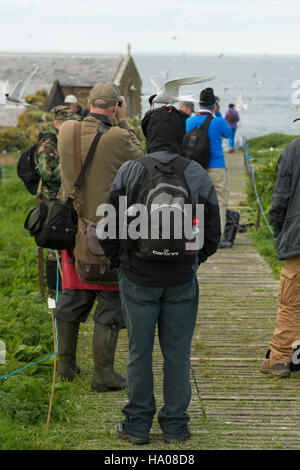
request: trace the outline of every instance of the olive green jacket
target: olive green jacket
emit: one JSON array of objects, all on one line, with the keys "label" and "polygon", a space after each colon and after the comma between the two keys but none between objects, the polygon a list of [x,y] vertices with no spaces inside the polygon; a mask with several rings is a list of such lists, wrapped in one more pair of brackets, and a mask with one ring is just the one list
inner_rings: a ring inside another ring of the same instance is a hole
[{"label": "olive green jacket", "polygon": [[[82,199],[83,203],[80,209],[80,215],[95,222],[100,219],[96,215],[96,211],[98,206],[105,203],[112,184],[116,174],[121,166],[125,161],[138,159],[144,155],[144,151],[141,144],[138,140],[133,129],[128,124],[126,120],[120,122],[117,126],[112,126],[106,133],[102,135],[101,139],[97,146],[93,160],[87,170],[84,177],[82,187]],[[61,187],[59,193],[59,198],[65,200],[72,191],[74,182],[73,153],[73,138],[75,121],[69,120],[64,123],[60,129],[58,140],[58,152],[60,161],[61,183]],[[103,115],[88,115],[83,121],[81,132],[81,157],[82,163],[84,162],[90,147],[95,136],[101,120],[108,122]]]}]

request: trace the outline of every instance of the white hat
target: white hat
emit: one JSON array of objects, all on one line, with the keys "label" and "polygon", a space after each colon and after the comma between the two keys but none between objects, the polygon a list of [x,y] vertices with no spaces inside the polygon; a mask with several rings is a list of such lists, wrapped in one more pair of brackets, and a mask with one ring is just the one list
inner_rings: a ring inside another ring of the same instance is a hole
[{"label": "white hat", "polygon": [[76,97],[77,96],[71,95],[67,95],[65,98],[64,103],[78,103],[78,101]]}]

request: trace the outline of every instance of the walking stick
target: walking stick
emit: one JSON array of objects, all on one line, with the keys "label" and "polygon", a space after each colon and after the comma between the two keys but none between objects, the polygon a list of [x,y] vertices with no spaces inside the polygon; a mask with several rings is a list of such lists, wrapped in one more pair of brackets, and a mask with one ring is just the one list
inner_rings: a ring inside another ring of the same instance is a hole
[{"label": "walking stick", "polygon": [[[55,320],[53,310],[55,309],[56,305],[56,301],[53,299],[49,297],[48,300],[48,307],[50,311],[52,322],[53,331],[54,351],[54,357],[53,376],[51,393],[49,406],[47,423],[46,428],[46,433],[47,435],[48,431],[50,420],[53,402],[54,392],[55,388],[56,370],[57,349],[56,333]],[[59,271],[62,279],[62,270],[59,259],[59,255],[57,250],[55,250],[56,255],[57,259],[57,267],[58,265],[57,274],[57,288],[56,295],[58,295],[58,287],[59,283],[58,281]]]},{"label": "walking stick", "polygon": [[53,310],[55,308],[56,304],[55,300],[51,298],[48,298],[48,308],[49,306],[52,322],[53,331],[54,345],[54,353],[55,353],[54,357],[53,376],[51,393],[49,406],[47,423],[46,428],[46,433],[47,435],[48,431],[50,420],[53,402],[56,374],[56,353],[57,349],[56,336],[55,322]]}]

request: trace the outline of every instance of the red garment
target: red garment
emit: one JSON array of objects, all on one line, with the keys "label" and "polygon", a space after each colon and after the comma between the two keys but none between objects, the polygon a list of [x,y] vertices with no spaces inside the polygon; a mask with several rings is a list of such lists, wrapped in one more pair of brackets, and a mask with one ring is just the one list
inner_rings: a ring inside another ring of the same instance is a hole
[{"label": "red garment", "polygon": [[69,251],[73,256],[73,249],[68,250],[64,250],[61,252],[62,258],[62,289],[69,289],[102,290],[119,291],[119,286],[106,286],[95,284],[89,284],[81,281],[77,274],[74,263],[69,263]]}]

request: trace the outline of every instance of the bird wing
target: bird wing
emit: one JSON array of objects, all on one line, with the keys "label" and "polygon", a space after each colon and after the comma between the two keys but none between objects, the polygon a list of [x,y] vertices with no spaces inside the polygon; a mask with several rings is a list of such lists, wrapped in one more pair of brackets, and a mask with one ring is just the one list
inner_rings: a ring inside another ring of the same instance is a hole
[{"label": "bird wing", "polygon": [[198,83],[202,83],[211,80],[215,79],[217,77],[211,76],[207,76],[209,77],[190,77],[179,79],[171,80],[166,82],[165,85],[165,90],[166,94],[173,96],[178,96],[179,91],[179,87],[183,85],[190,85]]},{"label": "bird wing", "polygon": [[242,109],[247,110],[248,110],[248,105],[244,103],[242,98],[242,94],[239,94],[239,95],[236,101],[236,105],[235,107],[237,111],[241,111]]},{"label": "bird wing", "polygon": [[19,82],[18,83],[10,96],[14,99],[20,99],[23,92],[26,87],[32,78],[35,74],[37,72],[38,68],[35,68],[25,79]]},{"label": "bird wing", "polygon": [[168,70],[164,70],[155,75],[152,76],[150,80],[151,82],[156,88],[159,91],[163,89],[166,81],[167,80]]}]

